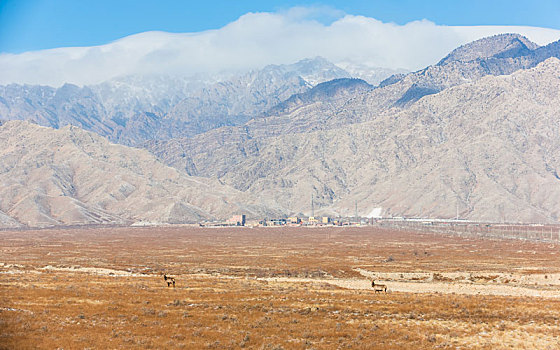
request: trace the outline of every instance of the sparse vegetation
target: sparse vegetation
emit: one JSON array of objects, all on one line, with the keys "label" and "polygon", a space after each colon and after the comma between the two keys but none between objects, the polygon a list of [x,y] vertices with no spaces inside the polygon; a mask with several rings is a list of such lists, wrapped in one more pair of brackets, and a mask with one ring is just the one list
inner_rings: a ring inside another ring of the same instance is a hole
[{"label": "sparse vegetation", "polygon": [[[355,268],[387,274],[395,272],[395,281],[383,281],[389,289],[399,281],[417,283],[458,283],[449,276],[458,271],[471,271],[476,284],[495,284],[503,273],[519,271],[533,282],[537,268],[548,285],[560,270],[556,247],[529,242],[489,241],[361,228],[331,229],[331,239],[326,241],[323,229],[284,228],[280,229],[214,229],[168,228],[136,229],[114,229],[1,232],[0,247],[0,349],[36,348],[44,349],[103,348],[170,348],[325,349],[340,348],[367,349],[380,345],[387,349],[455,349],[556,348],[560,335],[560,299],[508,296],[394,292],[376,295],[371,289],[345,289],[324,281],[332,279],[365,279]],[[176,288],[168,288],[159,274],[166,271],[181,279]],[[430,247],[430,255],[414,256],[413,251]],[[290,278],[304,278],[316,282],[292,282]],[[418,271],[425,271],[428,278],[414,275]],[[388,256],[399,258],[387,263]],[[532,288],[550,288],[543,284]]]}]

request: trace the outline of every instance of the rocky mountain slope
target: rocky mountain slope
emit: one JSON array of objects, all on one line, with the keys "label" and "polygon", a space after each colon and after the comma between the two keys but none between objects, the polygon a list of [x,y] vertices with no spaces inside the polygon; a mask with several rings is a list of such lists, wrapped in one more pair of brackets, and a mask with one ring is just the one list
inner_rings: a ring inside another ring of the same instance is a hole
[{"label": "rocky mountain slope", "polygon": [[404,69],[394,69],[378,67],[373,67],[369,65],[360,63],[352,62],[337,62],[336,65],[343,69],[350,74],[353,78],[360,79],[365,81],[369,84],[375,86],[379,85],[381,82],[394,75],[401,74],[406,74],[411,71]]},{"label": "rocky mountain slope", "polygon": [[302,93],[295,94],[277,104],[266,112],[266,116],[274,116],[286,114],[307,105],[324,102],[328,102],[330,109],[335,109],[337,104],[341,101],[345,102],[349,98],[361,93],[373,90],[373,86],[360,79],[343,78],[339,79],[335,79],[319,84],[311,89]]},{"label": "rocky mountain slope", "polygon": [[520,57],[529,55],[540,46],[532,42],[523,36],[515,34],[502,34],[474,41],[461,46],[454,50],[437,64],[444,65],[454,62],[467,62],[488,59],[494,57],[502,58],[511,57]]},{"label": "rocky mountain slope", "polygon": [[[456,49],[438,63],[417,72],[395,75],[374,87],[362,80],[343,77],[346,73],[320,58],[286,66],[270,66],[260,71],[231,76],[216,83],[201,80],[190,85],[172,81],[168,92],[156,91],[167,82],[154,79],[152,87],[138,90],[133,79],[94,87],[65,86],[57,88],[12,85],[0,88],[0,119],[29,119],[61,129],[57,131],[15,121],[0,127],[0,140],[9,147],[0,152],[0,226],[139,221],[191,222],[241,211],[258,216],[309,213],[312,197],[318,214],[353,215],[356,203],[360,214],[380,213],[394,216],[455,217],[493,221],[558,222],[560,184],[558,149],[560,86],[560,41],[541,47],[516,34],[505,34],[476,41]],[[122,143],[143,145],[161,161],[144,151],[113,145],[101,137],[64,125],[75,124]],[[185,95],[170,98],[171,90]]]},{"label": "rocky mountain slope", "polygon": [[[305,133],[317,130],[335,129],[345,125],[369,121],[384,113],[397,113],[407,109],[424,96],[437,93],[451,87],[476,81],[486,76],[510,74],[520,69],[530,68],[550,57],[560,58],[560,40],[542,48],[517,34],[502,34],[473,42],[455,50],[437,64],[416,72],[391,77],[374,89],[355,80],[347,80],[343,83],[327,82],[303,95],[297,95],[269,110],[264,118],[254,118],[242,126],[217,129],[199,137],[182,138],[166,141],[151,141],[145,146],[168,163],[182,169],[191,169],[189,157],[184,157],[185,151],[204,146],[209,153],[214,144],[213,140],[218,139],[225,143],[235,144],[249,138],[278,136],[284,134]],[[300,98],[304,96],[311,96],[316,89],[323,92],[315,94],[313,98]],[[335,96],[324,92],[329,89],[336,90]],[[184,161],[185,165],[178,164]]]},{"label": "rocky mountain slope", "polygon": [[0,120],[28,120],[38,124],[58,128],[67,125],[76,125],[103,135],[110,134],[115,125],[106,119],[106,113],[98,96],[88,87],[81,88],[75,85],[66,84],[57,89],[51,87],[12,84],[0,87]]},{"label": "rocky mountain slope", "polygon": [[[165,152],[158,154],[178,168],[203,176],[216,176],[222,181],[240,190],[259,195],[268,204],[277,203],[296,212],[309,212],[312,195],[317,206],[337,215],[352,214],[356,200],[361,214],[365,215],[375,208],[381,207],[386,215],[453,217],[459,212],[459,217],[484,220],[537,221],[555,221],[559,215],[558,196],[560,190],[558,148],[560,88],[560,60],[552,58],[534,68],[499,77],[491,75],[424,97],[406,109],[388,109],[379,114],[374,105],[368,121],[346,126],[304,133],[254,137],[241,128],[218,130],[196,137],[193,144],[175,141],[165,145],[171,154],[181,152],[182,161],[176,156],[165,158]],[[344,106],[351,110],[355,99]]]},{"label": "rocky mountain slope", "polygon": [[[191,137],[166,140],[152,140],[143,145],[165,162],[190,174],[207,174],[199,171],[194,167],[189,154],[206,153],[210,155],[218,148],[225,146],[237,147],[238,144],[251,139],[271,137],[288,134],[307,133],[315,130],[329,128],[346,124],[356,123],[364,117],[351,104],[360,96],[372,91],[373,87],[363,80],[343,78],[333,80],[319,84],[310,90],[303,93],[294,95],[270,109],[260,118],[254,118],[242,126],[217,128],[208,132]],[[348,113],[351,108],[352,112]]]},{"label": "rocky mountain slope", "polygon": [[348,73],[318,56],[289,65],[271,65],[257,71],[212,77],[195,77],[187,78],[160,76],[124,77],[96,85],[80,87],[70,84],[57,88],[14,84],[0,87],[0,120],[29,120],[44,126],[60,128],[66,125],[74,125],[107,137],[112,141],[128,145],[137,145],[146,140],[190,136],[224,125],[239,125],[295,94],[307,91],[316,84],[336,78],[349,77]]},{"label": "rocky mountain slope", "polygon": [[[560,178],[558,174],[560,167],[560,143],[555,135],[559,132],[560,116],[558,105],[560,101],[560,60],[552,58],[531,69],[519,71],[511,75],[498,77],[488,76],[474,83],[462,85],[422,99],[408,110],[395,115],[386,115],[362,127],[367,131],[352,137],[372,140],[371,147],[375,150],[373,162],[361,162],[355,178],[350,181],[357,184],[346,197],[332,207],[336,212],[349,207],[356,201],[360,203],[369,202],[395,215],[439,217],[459,217],[481,220],[537,222],[557,222],[560,214]],[[374,130],[388,130],[384,136]]]},{"label": "rocky mountain slope", "polygon": [[43,126],[61,128],[67,125],[73,125],[126,144],[134,144],[156,134],[161,126],[160,119],[170,107],[183,99],[190,91],[203,83],[190,82],[183,79],[166,79],[154,77],[126,77],[97,85],[80,87],[68,83],[58,88],[46,86],[16,85],[0,86],[0,120],[28,120]]},{"label": "rocky mountain slope", "polygon": [[472,42],[456,49],[444,58],[437,64],[407,75],[401,75],[389,78],[379,85],[384,86],[396,85],[405,92],[392,105],[399,107],[406,107],[418,100],[423,96],[439,92],[447,88],[474,81],[488,75],[508,75],[520,69],[528,69],[551,57],[560,58],[560,41],[541,47],[518,34],[501,34]]},{"label": "rocky mountain slope", "polygon": [[[41,86],[26,86],[12,85],[0,87],[0,119],[7,120],[15,119],[32,120],[41,125],[59,128],[65,125],[75,125],[107,137],[114,142],[138,146],[147,140],[166,140],[172,138],[189,137],[224,126],[235,126],[252,123],[249,128],[259,135],[275,129],[274,134],[281,132],[306,132],[320,128],[331,128],[346,124],[367,121],[374,115],[390,109],[405,109],[423,96],[436,93],[450,87],[477,80],[486,75],[510,74],[516,70],[529,68],[549,57],[560,57],[560,41],[541,48],[518,34],[503,34],[473,42],[455,50],[437,64],[417,72],[392,76],[367,93],[362,89],[354,90],[350,86],[345,98],[353,103],[343,104],[341,98],[334,104],[331,97],[325,94],[323,100],[299,101],[297,107],[286,110],[274,108],[291,97],[306,92],[319,83],[338,78],[348,78],[350,74],[320,57],[301,61],[291,65],[270,66],[258,71],[220,77],[173,78],[169,77],[125,77],[93,86],[78,87],[68,84],[57,89]],[[268,119],[263,130],[263,116],[274,117]]]},{"label": "rocky mountain slope", "polygon": [[37,226],[109,223],[130,223],[141,221],[164,223],[186,223],[217,218],[223,219],[234,213],[242,212],[258,217],[282,213],[280,209],[271,209],[262,205],[250,195],[220,184],[217,180],[190,177],[162,164],[146,151],[113,144],[98,135],[70,126],[57,130],[20,121],[9,121],[0,126],[0,143],[4,146],[0,152],[0,227]]},{"label": "rocky mountain slope", "polygon": [[252,72],[217,83],[195,92],[176,105],[161,121],[166,124],[164,132],[168,132],[165,139],[176,137],[188,137],[223,126],[232,125],[240,125],[256,117],[295,94],[306,92],[318,83],[338,78],[349,77],[348,73],[322,58],[318,57],[312,60],[303,60],[295,64],[282,66],[270,65],[259,71]]}]

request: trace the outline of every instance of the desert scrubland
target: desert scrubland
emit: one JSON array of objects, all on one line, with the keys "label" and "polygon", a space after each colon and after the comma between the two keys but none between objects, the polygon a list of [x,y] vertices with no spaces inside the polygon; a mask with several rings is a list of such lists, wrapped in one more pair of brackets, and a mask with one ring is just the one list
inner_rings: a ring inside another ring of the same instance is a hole
[{"label": "desert scrubland", "polygon": [[[376,346],[389,349],[558,349],[560,342],[560,261],[558,244],[508,240],[487,240],[365,227],[341,228],[210,228],[184,227],[131,228],[130,227],[0,231],[0,349],[9,349],[207,348],[302,349],[370,349]],[[375,293],[371,287],[371,279],[387,285],[387,293]],[[163,273],[176,277],[176,288],[166,286]]]}]

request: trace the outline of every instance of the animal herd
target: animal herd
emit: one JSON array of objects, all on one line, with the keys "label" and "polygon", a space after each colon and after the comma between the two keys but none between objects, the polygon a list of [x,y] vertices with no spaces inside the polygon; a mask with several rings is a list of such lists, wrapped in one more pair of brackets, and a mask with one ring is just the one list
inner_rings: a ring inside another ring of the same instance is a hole
[{"label": "animal herd", "polygon": [[[376,284],[374,279],[373,281],[372,279],[372,283],[371,285],[375,293],[379,293],[383,292],[387,293],[387,286],[383,284]],[[172,287],[171,286],[175,287],[176,282],[174,277],[168,276],[165,274],[162,276],[164,277],[164,281],[166,282],[168,287]]]}]

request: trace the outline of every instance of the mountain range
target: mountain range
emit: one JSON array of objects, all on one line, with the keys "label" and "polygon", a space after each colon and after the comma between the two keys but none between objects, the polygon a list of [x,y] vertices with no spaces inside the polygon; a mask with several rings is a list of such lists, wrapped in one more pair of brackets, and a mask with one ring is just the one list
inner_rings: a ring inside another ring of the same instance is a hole
[{"label": "mountain range", "polygon": [[187,137],[225,125],[239,125],[297,93],[305,92],[318,83],[337,78],[350,77],[349,73],[320,57],[287,65],[271,65],[257,71],[219,76],[198,76],[185,78],[165,76],[131,76],[116,78],[100,84],[80,87],[72,84],[66,84],[58,88],[46,86],[12,84],[0,87],[0,120],[28,120],[43,126],[60,128],[70,124],[99,134],[114,142],[133,146],[152,139],[168,139],[174,137]]},{"label": "mountain range", "polygon": [[[470,159],[474,162],[484,153],[456,140],[470,141],[455,134],[469,132],[471,126],[490,137],[492,130],[480,130],[480,126],[464,122],[449,130],[451,114],[471,121],[476,116],[462,115],[470,107],[483,108],[490,105],[483,88],[478,89],[479,97],[467,92],[500,77],[517,72],[522,74],[550,57],[560,57],[558,41],[542,48],[519,35],[507,34],[479,40],[455,50],[436,65],[404,76],[394,76],[375,88],[365,86],[361,89],[355,89],[356,81],[331,81],[320,85],[351,86],[353,90],[350,94],[339,93],[340,100],[324,93],[325,98],[290,98],[296,103],[283,103],[272,116],[252,120],[242,126],[217,129],[191,138],[149,142],[146,147],[166,163],[193,175],[214,176],[240,190],[261,194],[272,203],[278,203],[296,212],[310,213],[310,202],[313,197],[316,206],[334,215],[352,214],[356,201],[361,208],[360,215],[366,215],[376,208],[383,208],[385,215],[455,217],[458,211],[461,218],[491,220],[555,220],[554,207],[541,208],[533,202],[514,201],[503,193],[503,185],[497,181],[486,193],[495,200],[493,209],[473,205],[469,188],[452,185],[446,173],[459,166],[447,162],[445,154],[451,149],[464,153],[471,149]],[[527,84],[525,93],[517,92],[510,102],[508,92],[504,93],[503,104],[496,106],[512,118],[517,115],[521,120],[516,122],[530,129],[531,119],[517,113],[534,104],[534,96],[548,95],[549,91],[542,89],[555,79],[553,70],[537,79],[535,84]],[[412,134],[406,125],[414,125],[421,114],[419,109],[427,100],[432,104],[425,109],[432,110],[437,123],[426,124],[424,129]],[[425,166],[428,157],[441,160],[429,172],[442,178],[424,178],[424,174],[416,174],[419,166]],[[498,150],[492,160],[508,159],[512,156],[508,152],[520,145],[499,146],[497,137],[492,136]],[[558,110],[554,100],[542,101],[546,109],[543,113],[551,123]],[[412,145],[422,144],[430,134],[437,147],[422,148],[419,155],[411,152]],[[519,128],[503,131],[508,140],[521,140]],[[447,106],[451,91],[463,94],[455,106]],[[476,175],[500,179],[499,173]],[[429,201],[426,189],[435,196]],[[539,188],[542,184],[535,182],[531,187]],[[450,108],[458,108],[460,112],[451,112]],[[411,182],[410,176],[422,181]],[[423,198],[428,202],[423,204],[417,198]],[[312,90],[306,94],[320,95]],[[322,86],[318,86],[314,89],[327,90]],[[514,196],[520,195],[511,187]],[[408,196],[411,191],[419,195]],[[456,180],[469,183],[466,179]]]},{"label": "mountain range", "polygon": [[[0,226],[39,226],[68,224],[154,222],[192,222],[223,217],[242,211],[253,217],[311,214],[312,200],[317,214],[352,216],[356,205],[360,215],[442,217],[492,221],[557,222],[560,212],[557,193],[560,189],[558,148],[560,84],[560,40],[542,47],[517,34],[504,34],[483,39],[461,46],[432,66],[416,72],[395,74],[375,86],[320,58],[231,76],[194,79],[127,77],[93,86],[65,85],[57,89],[43,86],[11,85],[0,87],[0,119],[28,120],[33,122],[5,122],[0,128],[2,143],[10,146],[0,151]],[[126,147],[133,145],[147,150]]]},{"label": "mountain range", "polygon": [[267,208],[259,204],[259,200],[212,179],[191,177],[163,164],[147,151],[110,143],[107,139],[77,127],[67,126],[58,130],[40,126],[24,121],[9,121],[0,126],[0,143],[7,146],[1,150],[0,193],[0,225],[12,227],[91,224],[174,223],[191,223],[225,217],[241,211],[252,216],[280,215],[281,211]]}]

